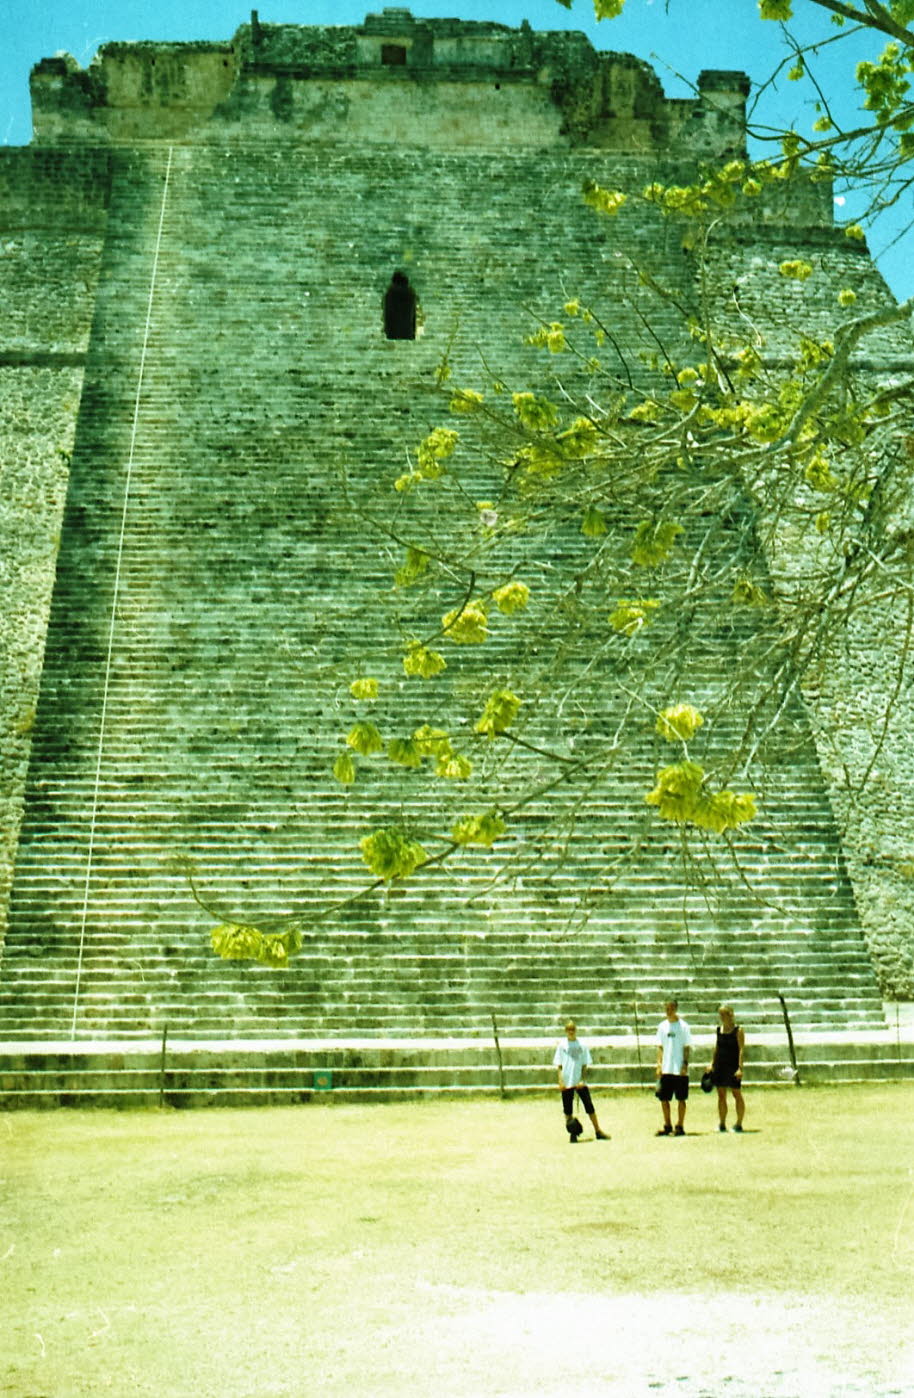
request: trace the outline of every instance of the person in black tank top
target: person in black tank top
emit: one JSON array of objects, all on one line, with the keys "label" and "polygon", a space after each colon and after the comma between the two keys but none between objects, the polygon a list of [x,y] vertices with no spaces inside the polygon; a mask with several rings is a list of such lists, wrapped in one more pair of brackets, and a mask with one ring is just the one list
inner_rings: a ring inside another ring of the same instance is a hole
[{"label": "person in black tank top", "polygon": [[742,1091],[742,1081],[745,1038],[743,1029],[735,1023],[733,1007],[723,1004],[719,1010],[720,1024],[716,1031],[716,1045],[710,1069],[717,1092],[718,1104],[719,1132],[727,1132],[726,1122],[728,1109],[727,1093],[732,1091],[736,1112],[736,1123],[733,1130],[742,1133],[745,1110],[745,1103]]}]

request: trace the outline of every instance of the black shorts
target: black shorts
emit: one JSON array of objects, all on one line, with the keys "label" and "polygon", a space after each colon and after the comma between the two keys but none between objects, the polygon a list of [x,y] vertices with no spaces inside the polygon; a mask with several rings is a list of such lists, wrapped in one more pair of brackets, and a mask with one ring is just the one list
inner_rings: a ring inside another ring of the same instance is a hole
[{"label": "black shorts", "polygon": [[674,1097],[678,1101],[686,1101],[689,1094],[689,1077],[685,1075],[663,1074],[660,1078],[659,1086],[655,1094],[660,1101],[670,1102]]},{"label": "black shorts", "polygon": [[574,1097],[576,1092],[586,1113],[592,1116],[594,1109],[590,1092],[586,1084],[576,1088],[562,1088],[562,1104],[566,1116],[571,1116],[574,1108]]}]

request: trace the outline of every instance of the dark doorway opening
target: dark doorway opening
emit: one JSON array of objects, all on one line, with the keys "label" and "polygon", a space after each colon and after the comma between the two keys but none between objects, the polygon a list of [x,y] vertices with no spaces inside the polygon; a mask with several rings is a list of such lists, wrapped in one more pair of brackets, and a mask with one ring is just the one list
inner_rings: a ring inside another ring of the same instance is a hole
[{"label": "dark doorway opening", "polygon": [[417,297],[405,273],[399,270],[394,272],[391,281],[384,298],[384,329],[387,339],[405,339],[414,340],[416,336],[417,314]]}]

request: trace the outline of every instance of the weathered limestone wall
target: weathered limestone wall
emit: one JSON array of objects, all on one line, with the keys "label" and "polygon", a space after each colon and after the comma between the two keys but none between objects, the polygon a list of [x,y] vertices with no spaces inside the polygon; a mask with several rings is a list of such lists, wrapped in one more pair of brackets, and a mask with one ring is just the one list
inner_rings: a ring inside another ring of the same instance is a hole
[{"label": "weathered limestone wall", "polygon": [[[828,653],[804,689],[822,768],[828,784],[861,917],[886,992],[914,999],[914,754],[909,737],[914,728],[914,689],[901,668],[911,660],[911,619],[904,603],[889,607],[884,598],[886,580],[880,569],[860,592],[847,630],[832,638]],[[892,296],[862,243],[825,231],[807,230],[800,244],[774,222],[743,236],[730,234],[715,251],[715,281],[725,294],[718,310],[738,337],[754,339],[759,353],[777,362],[795,354],[802,333],[829,339],[843,321],[891,306]],[[869,388],[888,388],[909,379],[914,365],[914,344],[909,323],[902,322],[869,332],[851,359],[851,366]],[[908,421],[903,418],[886,435],[897,462],[885,504],[885,528],[899,537],[899,561],[903,561],[913,526],[914,483]],[[813,567],[816,548],[828,549],[828,540],[816,540],[808,518],[784,514],[771,535],[771,573],[789,596],[792,577]],[[779,263],[801,256],[815,269],[809,281],[799,282],[779,275]],[[836,298],[843,288],[853,291],[857,298],[851,310],[841,309]],[[828,508],[828,498],[820,496],[815,509]],[[732,287],[741,315],[733,316]],[[830,198],[830,187],[814,186]]]},{"label": "weathered limestone wall", "polygon": [[386,10],[359,28],[243,25],[229,44],[106,44],[85,72],[68,55],[42,61],[31,74],[36,140],[50,144],[96,144],[196,140],[231,143],[281,139],[293,144],[341,140],[363,144],[396,143],[427,149],[581,146],[627,151],[680,150],[709,155],[740,149],[748,84],[742,73],[703,72],[695,100],[667,100],[650,65],[625,54],[597,54],[583,35],[512,30],[497,24],[413,20],[406,10]]},{"label": "weathered limestone wall", "polygon": [[76,162],[57,152],[24,150],[0,152],[0,298],[4,307],[0,341],[0,727],[0,908],[5,909],[16,846],[68,475],[68,465],[73,448],[104,232],[108,177],[108,157],[85,154]]}]

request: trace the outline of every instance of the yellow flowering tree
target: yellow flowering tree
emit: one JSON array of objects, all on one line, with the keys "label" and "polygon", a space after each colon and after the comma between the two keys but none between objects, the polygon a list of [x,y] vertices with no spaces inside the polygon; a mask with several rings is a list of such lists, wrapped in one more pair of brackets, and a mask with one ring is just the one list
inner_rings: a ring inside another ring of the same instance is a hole
[{"label": "yellow flowering tree", "polygon": [[[865,119],[851,132],[820,111],[807,135],[785,130],[761,160],[743,152],[713,165],[695,162],[694,180],[619,189],[588,179],[579,193],[595,224],[619,237],[611,285],[591,303],[568,287],[553,311],[517,327],[531,378],[514,384],[498,363],[457,384],[447,354],[428,387],[429,428],[406,445],[407,471],[391,470],[385,513],[349,502],[389,555],[376,652],[338,668],[339,742],[331,773],[344,799],[396,777],[400,815],[368,828],[358,846],[371,878],[355,897],[396,886],[444,860],[481,860],[507,878],[527,813],[552,812],[569,845],[577,812],[622,771],[629,773],[631,838],[615,864],[638,859],[647,828],[739,864],[739,842],[765,813],[764,772],[795,753],[804,704],[843,629],[865,608],[899,606],[907,621],[893,693],[909,681],[914,595],[914,530],[899,527],[914,454],[909,381],[884,381],[855,369],[870,337],[908,320],[914,304],[875,304],[849,285],[829,285],[826,252],[772,260],[765,285],[777,310],[777,343],[772,345],[720,270],[725,237],[750,227],[760,204],[841,177],[871,179],[877,164],[887,190],[913,152],[914,0],[810,0],[824,16],[868,29],[885,47],[856,69]],[[693,290],[670,285],[625,236],[626,220],[645,220],[688,259]],[[241,922],[217,927],[212,943],[220,955],[283,962],[281,949]],[[809,74],[816,55],[790,37],[793,0],[758,0],[759,20],[784,25],[790,80]],[[646,347],[634,353],[614,335],[614,311],[624,304],[647,324]],[[809,324],[803,298],[826,284],[830,311]],[[598,18],[616,18],[625,0],[595,0]],[[852,245],[864,235],[856,219],[842,230]],[[711,635],[725,664],[708,659]]]}]

